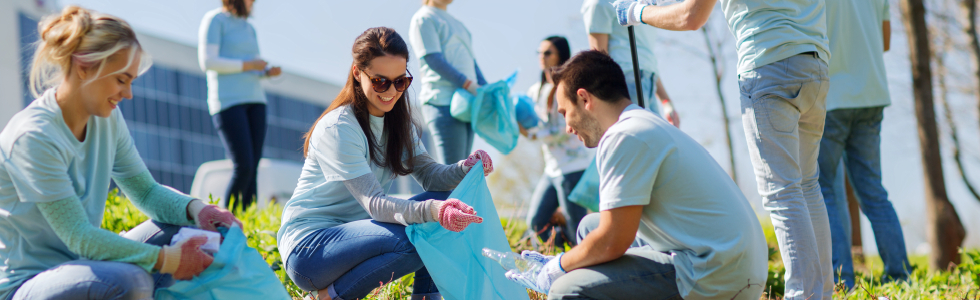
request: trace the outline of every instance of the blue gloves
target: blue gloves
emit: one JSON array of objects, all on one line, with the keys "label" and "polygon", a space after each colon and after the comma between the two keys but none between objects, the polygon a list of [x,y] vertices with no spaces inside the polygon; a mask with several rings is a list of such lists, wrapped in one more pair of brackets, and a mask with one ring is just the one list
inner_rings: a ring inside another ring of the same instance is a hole
[{"label": "blue gloves", "polygon": [[618,0],[612,4],[616,11],[617,19],[620,25],[625,26],[644,24],[642,21],[642,14],[644,6],[651,5],[650,1],[634,0]]},{"label": "blue gloves", "polygon": [[556,256],[547,256],[534,251],[523,251],[521,255],[526,260],[544,264],[538,271],[536,275],[531,272],[520,273],[515,270],[508,271],[505,275],[507,278],[515,281],[526,287],[541,293],[547,294],[555,280],[566,273],[560,265],[560,258],[565,253],[561,253]]}]

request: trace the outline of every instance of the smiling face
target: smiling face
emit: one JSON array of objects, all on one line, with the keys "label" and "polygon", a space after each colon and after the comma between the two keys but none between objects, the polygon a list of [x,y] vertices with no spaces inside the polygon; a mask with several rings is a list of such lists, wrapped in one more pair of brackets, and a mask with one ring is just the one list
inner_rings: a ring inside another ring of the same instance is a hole
[{"label": "smiling face", "polygon": [[553,67],[558,66],[559,62],[559,58],[558,54],[557,49],[551,42],[546,40],[541,42],[538,49],[539,65],[543,71]]},{"label": "smiling face", "polygon": [[[598,121],[591,112],[587,110],[587,106],[590,106],[589,99],[577,95],[587,96],[584,89],[578,89],[577,94],[569,95],[565,92],[565,82],[560,82],[556,89],[556,98],[558,112],[564,116],[566,125],[566,131],[572,134],[576,134],[581,141],[589,148],[593,148],[597,147],[603,133]],[[571,97],[578,97],[574,104]],[[595,101],[595,99],[590,100]]]},{"label": "smiling face", "polygon": [[368,100],[368,111],[371,115],[379,117],[392,110],[397,101],[401,98],[403,92],[398,92],[393,84],[389,85],[388,89],[381,93],[375,91],[371,78],[377,79],[382,78],[392,81],[402,77],[408,76],[407,71],[407,59],[401,56],[389,55],[375,57],[364,70],[358,70],[357,66],[352,69],[354,77],[358,79],[358,83]]},{"label": "smiling face", "polygon": [[109,57],[101,73],[98,72],[99,66],[88,67],[74,66],[74,76],[78,76],[80,84],[78,88],[80,92],[83,110],[89,115],[93,115],[105,118],[110,116],[113,111],[123,99],[132,99],[132,82],[138,76],[141,56],[140,51],[136,51],[130,62],[130,52],[127,48]]}]

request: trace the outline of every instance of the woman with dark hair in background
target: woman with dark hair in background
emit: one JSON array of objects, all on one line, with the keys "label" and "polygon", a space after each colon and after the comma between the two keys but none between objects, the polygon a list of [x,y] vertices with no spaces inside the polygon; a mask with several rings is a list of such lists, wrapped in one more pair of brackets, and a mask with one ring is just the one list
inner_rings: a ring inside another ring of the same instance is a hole
[{"label": "woman with dark hair in background", "polygon": [[198,55],[200,67],[206,72],[208,89],[208,108],[219,135],[233,164],[233,174],[226,193],[222,201],[230,208],[232,198],[244,209],[254,201],[257,193],[256,177],[267,128],[266,95],[260,83],[261,78],[281,75],[281,69],[277,67],[268,68],[268,63],[260,58],[258,44],[255,29],[247,20],[252,11],[254,0],[222,0],[222,7],[208,12],[201,22],[199,33]]},{"label": "woman with dark hair in background", "polygon": [[[591,163],[594,156],[594,150],[588,148],[575,136],[566,132],[564,117],[558,113],[552,91],[554,86],[550,69],[563,64],[570,56],[570,48],[566,38],[559,36],[551,36],[541,42],[538,49],[538,57],[542,70],[541,81],[531,86],[527,93],[535,102],[535,111],[542,122],[538,127],[521,130],[529,139],[542,141],[543,156],[545,160],[545,171],[532,196],[527,217],[528,229],[544,240],[548,240],[552,233],[552,228],[556,228],[555,245],[560,247],[564,242],[575,245],[575,238],[569,235],[576,232],[579,221],[588,213],[585,208],[574,203],[567,201],[567,197],[582,176],[585,170]],[[564,227],[554,227],[553,218],[559,208],[564,221]]]},{"label": "woman with dark hair in background", "polygon": [[[482,160],[485,176],[492,171],[492,164],[487,153],[479,149],[465,159],[450,165],[436,163],[428,154],[420,140],[422,129],[415,119],[406,91],[413,80],[407,69],[409,50],[405,42],[392,28],[378,27],[369,29],[355,40],[352,51],[353,61],[345,86],[305,136],[305,164],[293,196],[285,205],[277,239],[287,275],[302,289],[317,295],[317,299],[357,299],[365,296],[381,282],[388,282],[415,271],[412,299],[442,299],[405,231],[407,224],[438,222],[447,229],[458,232],[470,224],[483,222],[471,207],[454,198],[443,201],[476,163]],[[384,194],[395,177],[410,174],[428,191],[406,200]]]}]

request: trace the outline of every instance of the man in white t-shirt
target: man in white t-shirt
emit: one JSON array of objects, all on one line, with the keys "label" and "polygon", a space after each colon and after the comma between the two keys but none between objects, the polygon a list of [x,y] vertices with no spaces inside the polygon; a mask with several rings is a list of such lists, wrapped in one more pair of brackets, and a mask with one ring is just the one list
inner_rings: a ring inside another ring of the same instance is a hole
[{"label": "man in white t-shirt", "polygon": [[544,267],[534,279],[510,272],[509,277],[540,291],[548,291],[549,299],[580,298],[607,299],[648,299],[654,295],[663,299],[759,299],[766,283],[768,250],[758,218],[741,191],[705,149],[693,139],[661,118],[631,102],[622,70],[608,55],[598,51],[585,51],[574,56],[555,73],[557,108],[565,117],[568,131],[575,134],[590,148],[599,147],[596,154],[600,180],[600,212],[587,215],[578,228],[579,245],[555,257],[543,256],[534,252],[524,252],[523,257],[544,262]]}]

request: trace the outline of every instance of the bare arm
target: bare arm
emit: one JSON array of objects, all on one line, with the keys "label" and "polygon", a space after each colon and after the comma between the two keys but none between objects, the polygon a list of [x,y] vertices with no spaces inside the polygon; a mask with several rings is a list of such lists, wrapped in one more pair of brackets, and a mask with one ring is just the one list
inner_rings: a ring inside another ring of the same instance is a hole
[{"label": "bare arm", "polygon": [[642,214],[643,206],[625,206],[600,212],[600,225],[587,236],[580,244],[564,254],[561,259],[562,268],[567,272],[580,268],[599,264],[614,260],[624,255],[635,239]]},{"label": "bare arm", "polygon": [[671,100],[659,76],[656,76],[656,96],[662,101],[670,102]]},{"label": "bare arm", "polygon": [[709,18],[717,0],[688,0],[683,2],[672,5],[662,6],[657,6],[651,5],[645,6],[642,15],[642,21],[647,24],[656,27],[668,30],[681,31],[691,31],[700,29],[706,23]]},{"label": "bare arm", "polygon": [[604,52],[608,53],[609,38],[609,34],[597,33],[590,33],[588,38],[589,44],[590,49]]},{"label": "bare arm", "polygon": [[882,24],[883,32],[883,43],[884,47],[883,51],[887,53],[890,49],[891,30],[890,29],[890,21],[886,20],[887,21],[883,21],[883,26]]}]

